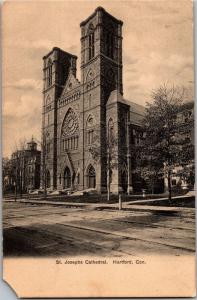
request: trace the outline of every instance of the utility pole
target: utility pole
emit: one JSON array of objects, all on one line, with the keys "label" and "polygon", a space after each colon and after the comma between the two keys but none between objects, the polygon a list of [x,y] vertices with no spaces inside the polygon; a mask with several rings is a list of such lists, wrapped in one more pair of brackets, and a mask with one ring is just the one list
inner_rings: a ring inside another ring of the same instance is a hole
[{"label": "utility pole", "polygon": [[107,201],[111,200],[110,199],[110,155],[109,146],[108,144],[107,151]]},{"label": "utility pole", "polygon": [[44,195],[45,199],[47,197],[47,193],[46,178],[46,137],[44,131],[43,133],[43,139],[41,143],[39,140],[38,140],[34,138],[38,144],[40,144],[42,152],[41,167],[42,165],[42,186],[44,191]]},{"label": "utility pole", "polygon": [[128,173],[127,171],[128,176],[127,189],[127,194],[129,195],[131,191],[132,187],[130,186],[131,182],[131,161],[130,146],[129,131],[129,112],[128,110],[127,117],[127,134],[126,132],[127,139],[126,137],[127,145],[127,165]]},{"label": "utility pole", "polygon": [[16,157],[16,190],[18,190],[20,194],[20,182],[21,182],[20,175],[20,159],[18,151],[17,150]]},{"label": "utility pole", "polygon": [[22,198],[22,175],[21,164],[20,167],[19,171],[20,183],[20,198]]},{"label": "utility pole", "polygon": [[107,125],[107,201],[111,200],[110,199],[110,139],[109,126],[109,122]]},{"label": "utility pole", "polygon": [[41,142],[37,140],[35,141],[40,144],[42,152],[42,158],[41,162],[42,170],[42,184],[44,192],[44,198],[48,197],[47,196],[46,178],[46,137],[44,132],[43,130],[43,135],[42,142]]}]

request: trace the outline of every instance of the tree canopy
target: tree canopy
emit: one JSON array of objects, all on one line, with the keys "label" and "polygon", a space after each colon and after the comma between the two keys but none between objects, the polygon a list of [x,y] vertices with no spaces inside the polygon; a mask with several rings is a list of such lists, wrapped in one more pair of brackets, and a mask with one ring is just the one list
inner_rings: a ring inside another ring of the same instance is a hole
[{"label": "tree canopy", "polygon": [[194,152],[194,147],[191,141],[191,131],[194,125],[193,116],[185,117],[185,110],[183,101],[184,97],[184,88],[176,87],[170,87],[163,85],[152,92],[152,103],[147,103],[144,121],[144,129],[145,133],[143,142],[137,149],[139,161],[137,170],[141,172],[142,177],[149,177],[149,179],[153,181],[162,176],[166,175],[168,182],[169,197],[171,198],[171,177],[173,169],[177,165],[186,166],[193,160]]}]

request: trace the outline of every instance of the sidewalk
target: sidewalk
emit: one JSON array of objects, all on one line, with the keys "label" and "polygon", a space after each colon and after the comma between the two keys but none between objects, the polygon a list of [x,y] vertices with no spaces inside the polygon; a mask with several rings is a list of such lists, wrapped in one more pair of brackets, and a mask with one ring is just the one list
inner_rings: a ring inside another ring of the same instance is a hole
[{"label": "sidewalk", "polygon": [[[122,202],[122,210],[136,210],[167,211],[177,211],[175,212],[192,209],[191,208],[185,207],[169,206],[165,206],[165,201],[168,201],[168,198],[159,198],[157,199],[135,200],[134,201]],[[51,200],[21,199],[17,199],[16,203],[17,202],[30,204],[47,205],[62,206],[76,208],[83,208],[95,210],[105,210],[103,209],[118,210],[119,208],[119,203],[114,203],[110,204],[106,203],[79,203],[56,201]],[[172,198],[172,200],[175,199],[191,198],[191,195],[185,195],[183,196],[177,196]],[[150,204],[158,201],[162,201],[164,205],[163,206],[149,205]],[[5,199],[2,201],[7,202],[15,202],[15,201],[16,200],[11,200]]]},{"label": "sidewalk", "polygon": [[[155,199],[151,199],[141,200],[128,201],[127,204],[132,205],[132,204],[145,203],[149,203],[159,201],[168,201],[168,198],[159,198]],[[172,200],[175,199],[181,199],[186,198],[195,197],[195,191],[192,191],[184,195],[178,196],[174,196],[173,195]]]}]

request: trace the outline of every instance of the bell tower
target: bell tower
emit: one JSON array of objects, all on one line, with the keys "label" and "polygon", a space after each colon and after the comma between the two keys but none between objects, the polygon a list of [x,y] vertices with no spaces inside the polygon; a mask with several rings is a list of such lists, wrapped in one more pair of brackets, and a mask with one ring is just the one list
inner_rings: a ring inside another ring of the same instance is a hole
[{"label": "bell tower", "polygon": [[117,90],[123,95],[122,74],[122,28],[123,22],[117,19],[104,10],[102,7],[98,7],[92,15],[80,24],[81,28],[81,59],[82,81],[86,81],[89,68],[93,69],[95,76],[100,76],[100,82],[101,86],[106,88],[107,86],[109,90],[119,89]]},{"label": "bell tower", "polygon": [[[96,185],[97,190],[106,190],[107,182],[106,166],[107,160],[107,146],[106,142],[107,138],[106,119],[106,109],[108,98],[113,90],[118,90],[120,94],[123,94],[122,75],[122,28],[123,22],[117,19],[104,10],[102,7],[98,7],[89,17],[80,24],[81,30],[81,82],[83,86],[83,107],[82,109],[84,118],[83,127],[84,135],[86,135],[86,122],[91,114],[95,120],[96,124],[95,126],[97,133],[98,144],[100,144],[100,162],[96,167]],[[87,155],[87,145],[84,137],[84,160],[85,162]],[[85,176],[86,163],[84,162],[84,172],[83,176]]]},{"label": "bell tower", "polygon": [[66,81],[70,72],[72,72],[75,77],[76,75],[76,63],[77,57],[62,50],[56,47],[55,47],[48,54],[43,57],[43,96],[42,119],[42,164],[45,170],[42,170],[42,182],[41,186],[44,187],[44,181],[48,189],[49,188],[55,189],[57,184],[56,182],[57,164],[57,101],[61,94]]}]

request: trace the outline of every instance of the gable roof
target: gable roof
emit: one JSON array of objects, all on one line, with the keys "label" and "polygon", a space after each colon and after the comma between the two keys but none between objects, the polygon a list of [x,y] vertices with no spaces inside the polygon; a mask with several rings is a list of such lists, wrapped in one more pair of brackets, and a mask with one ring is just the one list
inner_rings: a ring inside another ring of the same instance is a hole
[{"label": "gable roof", "polygon": [[71,91],[77,87],[81,86],[80,85],[80,83],[78,79],[73,75],[73,74],[71,70],[68,76],[68,78],[62,92],[61,96],[62,96],[68,92]]},{"label": "gable roof", "polygon": [[117,102],[127,105],[130,107],[130,111],[137,114],[144,115],[145,111],[145,107],[132,101],[127,100],[123,98],[123,97],[118,90],[113,90],[110,95],[107,102],[107,105]]},{"label": "gable roof", "polygon": [[130,124],[134,124],[140,126],[142,123],[145,113],[145,107],[132,101],[129,101],[123,98],[123,97],[119,92],[118,90],[113,90],[115,91],[112,91],[108,99],[107,104],[108,105],[112,104],[113,103],[121,103],[128,106],[129,107],[130,117]]},{"label": "gable roof", "polygon": [[136,113],[140,115],[144,115],[145,113],[145,107],[142,105],[136,103],[132,101],[126,100],[125,100],[130,107],[130,112],[132,112]]}]

